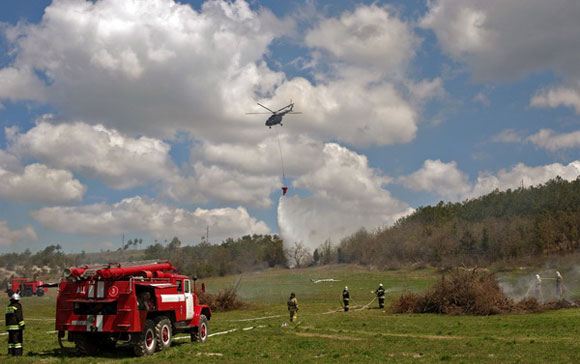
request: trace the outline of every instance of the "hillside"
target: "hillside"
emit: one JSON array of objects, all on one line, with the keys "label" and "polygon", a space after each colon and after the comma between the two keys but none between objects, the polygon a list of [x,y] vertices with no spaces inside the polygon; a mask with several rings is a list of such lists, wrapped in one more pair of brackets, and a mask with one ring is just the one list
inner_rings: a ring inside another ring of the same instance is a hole
[{"label": "hillside", "polygon": [[484,265],[499,261],[511,261],[577,252],[580,247],[580,179],[570,182],[557,178],[542,185],[514,190],[496,191],[479,198],[458,203],[440,203],[434,206],[420,207],[412,214],[398,221],[394,226],[373,232],[362,230],[343,240],[339,246],[340,259],[345,262],[391,266],[410,263],[425,263],[441,266],[461,264],[471,265],[475,264]]}]

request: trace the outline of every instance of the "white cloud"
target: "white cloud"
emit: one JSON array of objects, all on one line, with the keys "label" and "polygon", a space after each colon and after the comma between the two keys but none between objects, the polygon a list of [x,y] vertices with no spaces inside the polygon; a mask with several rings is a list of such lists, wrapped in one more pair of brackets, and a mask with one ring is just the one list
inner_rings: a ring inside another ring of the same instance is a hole
[{"label": "white cloud", "polygon": [[0,219],[0,245],[10,245],[19,242],[26,242],[38,240],[38,238],[32,226],[28,225],[22,229],[16,230],[11,230],[6,221]]},{"label": "white cloud", "polygon": [[35,163],[15,170],[9,169],[0,163],[0,198],[23,202],[45,203],[52,204],[63,203],[81,200],[87,188],[73,177],[72,173],[66,170],[52,169],[44,165]]},{"label": "white cloud", "polygon": [[404,73],[414,55],[419,42],[412,30],[410,25],[393,15],[393,11],[388,8],[372,5],[370,6],[359,6],[352,12],[345,12],[338,18],[323,19],[320,23],[306,34],[305,41],[307,46],[323,50],[328,53],[343,66],[347,65],[365,69],[374,73],[397,75]]},{"label": "white cloud", "polygon": [[18,155],[29,156],[56,167],[69,169],[80,172],[92,177],[97,177],[113,188],[127,188],[166,178],[176,173],[176,169],[173,164],[169,154],[170,146],[161,140],[145,137],[131,138],[113,129],[109,129],[101,125],[92,126],[81,122],[55,125],[42,121],[25,133],[12,135],[10,139],[10,149]]},{"label": "white cloud", "polygon": [[370,229],[393,223],[397,218],[412,211],[408,205],[395,199],[382,186],[391,180],[369,167],[366,157],[333,143],[325,144],[322,155],[324,162],[321,167],[302,176],[294,182],[294,187],[307,189],[312,195],[303,197],[294,194],[280,199],[278,210],[278,223],[281,233],[287,244],[300,241],[312,249],[316,248],[327,239],[337,241],[363,227]]},{"label": "white cloud", "polygon": [[505,129],[500,132],[492,137],[492,141],[498,143],[521,143],[524,139],[521,132],[513,129]]},{"label": "white cloud", "polygon": [[556,151],[561,149],[580,148],[580,131],[559,134],[552,130],[548,129],[543,129],[538,132],[528,137],[527,139],[534,144],[539,147],[551,151]]},{"label": "white cloud", "polygon": [[[255,13],[245,1],[206,1],[199,12],[186,5],[169,0],[103,0],[95,2],[75,1],[55,1],[46,9],[40,24],[19,24],[6,30],[7,39],[14,48],[15,59],[12,65],[0,70],[1,79],[9,80],[9,91],[0,91],[0,98],[44,100],[60,109],[60,114],[69,119],[79,119],[94,123],[102,123],[119,131],[171,137],[176,130],[188,130],[199,136],[237,135],[237,130],[252,128],[237,112],[235,121],[230,118],[228,108],[236,109],[235,104],[250,106],[254,92],[268,92],[274,84],[280,81],[282,76],[269,70],[262,61],[268,45],[276,36],[290,30],[291,23],[278,20],[272,13],[263,8]],[[32,68],[49,81],[40,88],[41,80],[32,73]]]},{"label": "white cloud", "polygon": [[196,162],[193,168],[194,170],[193,176],[187,177],[180,177],[169,179],[166,193],[171,197],[177,200],[197,202],[207,202],[210,200],[214,200],[232,203],[241,203],[257,207],[266,208],[271,205],[270,194],[281,185],[279,177],[265,175],[247,174],[240,172],[235,169],[227,169],[214,165],[208,166],[201,162]]},{"label": "white cloud", "polygon": [[520,163],[508,170],[504,169],[498,171],[495,175],[487,173],[480,173],[469,197],[477,197],[490,192],[496,189],[502,190],[519,188],[522,184],[526,187],[533,186],[544,183],[558,176],[569,181],[575,180],[580,174],[580,161],[574,161],[566,165],[556,163],[540,166],[533,167]]},{"label": "white cloud", "polygon": [[475,183],[470,182],[466,174],[458,168],[456,162],[444,163],[438,160],[426,160],[422,168],[410,175],[399,178],[399,183],[413,190],[431,192],[437,196],[449,199],[453,201],[479,197],[497,189],[501,191],[509,189],[516,189],[524,185],[525,187],[534,186],[544,183],[558,176],[569,181],[575,180],[580,174],[580,161],[574,161],[566,165],[556,163],[533,167],[520,163],[509,169],[501,169],[494,174],[489,172],[480,172]]},{"label": "white cloud", "polygon": [[406,143],[414,139],[417,129],[417,125],[419,117],[417,109],[399,93],[394,85],[390,83],[368,84],[356,79],[346,79],[314,85],[304,79],[296,78],[281,85],[276,91],[275,99],[286,100],[292,98],[304,114],[291,116],[286,125],[291,124],[294,132],[310,134],[323,139],[335,138],[342,141],[359,146],[396,144]]},{"label": "white cloud", "polygon": [[[166,138],[174,137],[176,131],[189,131],[196,139],[216,143],[260,142],[264,120],[242,114],[251,111],[256,99],[274,107],[283,105],[293,98],[304,115],[287,116],[287,122],[295,125],[293,132],[317,138],[338,140],[357,145],[380,145],[410,142],[416,134],[420,108],[399,89],[413,83],[407,79],[406,70],[419,44],[410,24],[399,19],[387,7],[362,6],[335,19],[324,19],[306,34],[307,44],[326,51],[321,63],[346,71],[337,78],[321,77],[314,83],[302,78],[287,79],[286,75],[270,70],[263,60],[273,39],[291,31],[292,22],[278,19],[267,10],[252,11],[246,2],[207,1],[199,12],[170,0],[103,0],[98,2],[56,1],[47,8],[40,24],[21,24],[7,29],[7,36],[15,50],[15,62],[1,71],[16,73],[12,82],[25,91],[15,93],[14,98],[45,101],[55,107],[64,118],[102,124],[128,135],[144,135]],[[43,87],[33,86],[21,73],[33,68],[49,81]],[[332,45],[319,41],[326,32],[342,40]],[[44,88],[42,97],[35,94]]]},{"label": "white cloud", "polygon": [[576,88],[564,87],[557,87],[549,89],[541,90],[533,96],[530,102],[530,105],[536,107],[548,107],[552,108],[561,107],[561,106],[574,108],[576,113],[580,115],[580,90]]},{"label": "white cloud", "polygon": [[60,232],[74,234],[88,234],[102,236],[120,235],[124,232],[148,233],[157,238],[166,238],[177,236],[184,240],[192,240],[197,241],[200,236],[204,234],[208,225],[211,232],[212,241],[218,241],[226,238],[250,234],[263,234],[271,232],[265,223],[254,218],[243,207],[233,208],[204,209],[198,208],[193,211],[168,206],[138,196],[131,198],[127,198],[115,204],[97,204],[73,207],[51,207],[43,208],[33,212],[32,216],[44,226]]},{"label": "white cloud", "polygon": [[425,160],[423,167],[410,175],[400,178],[398,181],[406,187],[416,191],[425,191],[430,192],[447,199],[455,201],[460,200],[465,196],[469,194],[470,188],[468,176],[458,169],[456,161],[445,163],[440,160]]},{"label": "white cloud", "polygon": [[[193,149],[192,154],[192,160],[202,159],[210,163],[237,170],[249,174],[281,176],[283,163],[287,176],[298,176],[318,167],[323,163],[320,157],[324,144],[321,142],[303,135],[298,136],[287,134],[286,131],[293,126],[287,128],[275,130],[273,129],[261,134],[265,138],[256,144],[238,143],[204,143]],[[291,125],[294,121],[288,121]],[[280,148],[282,152],[281,158]]]},{"label": "white cloud", "polygon": [[434,31],[443,49],[455,59],[465,62],[472,70],[475,78],[482,80],[503,80],[522,76],[532,72],[550,70],[566,76],[580,77],[580,9],[575,1],[565,0],[528,0],[524,2],[517,0],[491,0],[487,1],[469,0],[438,0],[430,3],[428,12],[419,24]]}]

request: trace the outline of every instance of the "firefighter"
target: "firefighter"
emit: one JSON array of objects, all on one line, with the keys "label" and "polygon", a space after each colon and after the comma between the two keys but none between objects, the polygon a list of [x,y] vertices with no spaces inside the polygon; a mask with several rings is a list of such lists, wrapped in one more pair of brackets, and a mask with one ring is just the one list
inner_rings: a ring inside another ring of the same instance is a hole
[{"label": "firefighter", "polygon": [[385,296],[385,290],[382,283],[380,283],[378,288],[374,292],[378,298],[379,308],[382,309],[384,308]]},{"label": "firefighter", "polygon": [[350,294],[347,286],[346,285],[344,289],[342,292],[342,297],[344,310],[345,312],[349,311],[349,308]]},{"label": "firefighter", "polygon": [[543,301],[542,288],[542,280],[539,274],[536,274],[535,279],[536,277],[536,279],[534,283],[534,295],[537,300],[542,301]]},{"label": "firefighter", "polygon": [[297,319],[298,303],[294,292],[292,292],[289,299],[287,303],[290,319],[291,323],[292,322]]},{"label": "firefighter", "polygon": [[23,332],[25,325],[22,307],[20,303],[20,296],[18,293],[14,293],[10,298],[9,304],[6,309],[5,318],[6,326],[8,333],[8,354],[14,356],[22,356],[23,352]]},{"label": "firefighter", "polygon": [[563,298],[563,284],[562,280],[563,280],[562,276],[559,271],[556,271],[556,294],[559,300],[562,300]]}]

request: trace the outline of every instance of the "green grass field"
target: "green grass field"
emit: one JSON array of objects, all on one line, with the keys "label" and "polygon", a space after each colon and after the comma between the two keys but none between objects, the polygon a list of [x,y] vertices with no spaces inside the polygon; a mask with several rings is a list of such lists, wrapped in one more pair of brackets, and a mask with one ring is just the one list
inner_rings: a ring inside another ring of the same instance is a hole
[{"label": "green grass field", "polygon": [[[580,309],[570,309],[534,314],[504,315],[485,317],[428,315],[392,315],[376,308],[376,301],[367,308],[362,308],[374,298],[371,292],[381,282],[390,290],[387,297],[391,299],[404,290],[421,291],[439,276],[432,270],[378,272],[356,267],[343,267],[339,266],[293,270],[277,270],[204,280],[209,292],[213,292],[239,282],[239,293],[249,304],[248,309],[214,314],[209,325],[213,333],[226,332],[210,337],[206,344],[191,344],[188,338],[178,339],[170,349],[146,358],[133,358],[130,348],[120,347],[117,352],[95,357],[77,357],[70,353],[62,354],[59,349],[53,327],[54,303],[54,290],[48,297],[23,299],[27,325],[25,333],[25,352],[24,361],[7,358],[5,345],[0,354],[0,362],[112,362],[145,362],[149,363],[202,361],[207,362],[235,362],[239,363],[270,362],[300,363],[305,362],[454,362],[471,363],[475,362],[566,363],[580,362]],[[300,307],[297,324],[288,323],[286,301],[291,290],[296,293]],[[345,284],[351,289],[352,307],[349,313],[340,312],[340,293]],[[311,283],[310,279],[334,278],[341,282]],[[1,304],[6,305],[6,298],[2,296]],[[6,335],[1,339],[6,346]]]}]

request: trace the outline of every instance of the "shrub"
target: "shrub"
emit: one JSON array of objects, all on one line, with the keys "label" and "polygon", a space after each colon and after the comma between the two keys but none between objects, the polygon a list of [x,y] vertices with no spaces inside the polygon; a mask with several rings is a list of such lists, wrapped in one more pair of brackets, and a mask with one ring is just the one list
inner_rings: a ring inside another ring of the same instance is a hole
[{"label": "shrub", "polygon": [[212,311],[225,311],[243,308],[247,305],[240,299],[235,288],[231,287],[220,291],[216,294],[212,294],[205,292],[200,292],[198,296],[201,304],[205,304],[209,306]]}]

